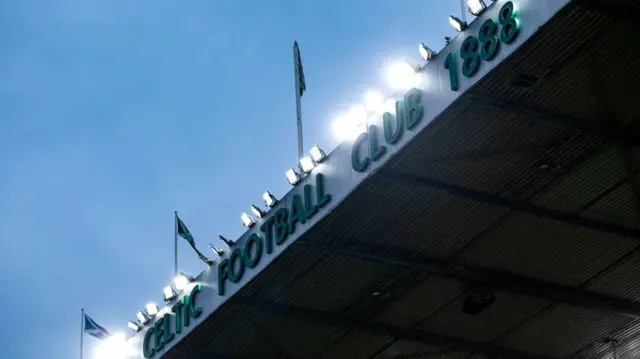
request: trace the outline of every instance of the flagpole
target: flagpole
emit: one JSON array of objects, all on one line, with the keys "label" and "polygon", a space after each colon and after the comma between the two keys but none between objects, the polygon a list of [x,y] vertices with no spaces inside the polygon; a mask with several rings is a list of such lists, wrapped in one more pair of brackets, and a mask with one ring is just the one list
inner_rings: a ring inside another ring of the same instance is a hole
[{"label": "flagpole", "polygon": [[84,310],[82,307],[81,312],[81,322],[80,341],[80,359],[83,359],[83,342],[84,324]]},{"label": "flagpole", "polygon": [[297,128],[298,155],[300,160],[303,156],[303,138],[302,131],[301,108],[301,93],[300,88],[301,84],[300,81],[299,56],[299,51],[294,41],[294,64],[295,80],[296,102]]},{"label": "flagpole", "polygon": [[462,21],[466,23],[466,9],[465,2],[464,0],[460,0]]},{"label": "flagpole", "polygon": [[178,276],[178,233],[177,222],[178,220],[177,211],[174,211],[174,276]]}]

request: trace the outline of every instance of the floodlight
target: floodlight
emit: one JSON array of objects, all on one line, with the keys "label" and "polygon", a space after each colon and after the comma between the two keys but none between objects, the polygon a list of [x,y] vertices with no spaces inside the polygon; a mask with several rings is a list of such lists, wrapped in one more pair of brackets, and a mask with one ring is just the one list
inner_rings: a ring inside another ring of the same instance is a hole
[{"label": "floodlight", "polygon": [[189,284],[190,283],[195,279],[183,273],[179,273],[174,279],[174,285],[175,289],[181,292],[186,289]]},{"label": "floodlight", "polygon": [[370,91],[365,94],[364,99],[364,106],[367,111],[374,112],[378,110],[382,105],[384,101],[384,97],[383,96],[380,92],[376,91]]},{"label": "floodlight", "polygon": [[140,311],[137,313],[137,317],[140,323],[144,324],[143,325],[149,322],[150,318],[143,312],[145,311]]},{"label": "floodlight", "polygon": [[168,285],[163,288],[163,295],[164,301],[168,302],[175,298],[177,294],[171,285]]},{"label": "floodlight", "polygon": [[159,309],[157,305],[153,302],[149,302],[145,307],[145,312],[149,317],[153,318],[159,311]]},{"label": "floodlight", "polygon": [[126,337],[124,333],[113,333],[100,343],[96,349],[95,356],[96,359],[125,359],[128,355],[128,347]]},{"label": "floodlight", "polygon": [[388,99],[384,104],[382,108],[382,109],[384,112],[395,113],[396,109],[396,102],[398,102],[394,99]]},{"label": "floodlight", "polygon": [[484,11],[487,7],[484,1],[482,0],[467,0],[467,3],[469,11],[472,15],[477,16]]},{"label": "floodlight", "polygon": [[389,66],[387,74],[387,80],[390,87],[394,90],[408,90],[418,85],[420,77],[416,72],[416,68],[415,68],[406,61],[401,61],[393,64]]},{"label": "floodlight", "polygon": [[241,220],[243,225],[248,228],[254,225],[254,220],[245,212],[244,211],[241,215]]},{"label": "floodlight", "polygon": [[428,47],[423,43],[420,43],[418,47],[418,51],[423,59],[428,62],[432,60],[435,56],[437,53]]},{"label": "floodlight", "polygon": [[[423,70],[424,66],[421,64],[415,61],[411,58],[404,58],[403,60],[413,71],[417,73],[418,72]],[[415,76],[416,78],[419,76]]]},{"label": "floodlight", "polygon": [[134,321],[129,321],[128,323],[128,327],[135,332],[137,332],[141,330],[142,328],[142,326],[138,323]]},{"label": "floodlight", "polygon": [[234,245],[234,241],[230,240],[225,237],[221,235],[218,235],[218,238],[223,242],[229,247],[232,247]]},{"label": "floodlight", "polygon": [[319,163],[323,161],[325,159],[326,155],[322,149],[318,146],[316,145],[311,148],[309,152],[314,162]]},{"label": "floodlight", "polygon": [[334,135],[339,141],[350,140],[354,140],[362,133],[366,131],[365,124],[363,123],[357,123],[355,120],[348,116],[342,116],[334,120],[332,124],[332,131]]},{"label": "floodlight", "polygon": [[252,204],[251,207],[251,209],[254,214],[257,218],[263,218],[265,213],[265,212],[260,209],[260,208],[255,205]]},{"label": "floodlight", "polygon": [[266,191],[265,193],[264,191],[263,197],[262,197],[265,203],[268,207],[273,207],[277,203],[277,199],[276,198],[270,191]]},{"label": "floodlight", "polygon": [[353,105],[349,110],[348,115],[353,122],[357,124],[362,124],[366,122],[367,118],[367,112],[364,105]]},{"label": "floodlight", "polygon": [[311,157],[309,156],[305,156],[301,158],[299,162],[299,166],[302,172],[307,173],[311,172],[315,167],[315,163]]},{"label": "floodlight", "polygon": [[456,17],[452,15],[450,15],[449,18],[449,22],[454,29],[455,29],[459,32],[460,32],[464,31],[467,27],[467,23]]},{"label": "floodlight", "polygon": [[301,178],[299,174],[293,169],[289,169],[285,174],[288,182],[292,185],[296,185],[300,180]]},{"label": "floodlight", "polygon": [[209,244],[210,249],[215,252],[218,257],[220,257],[225,253],[224,250],[219,249],[211,244]]}]

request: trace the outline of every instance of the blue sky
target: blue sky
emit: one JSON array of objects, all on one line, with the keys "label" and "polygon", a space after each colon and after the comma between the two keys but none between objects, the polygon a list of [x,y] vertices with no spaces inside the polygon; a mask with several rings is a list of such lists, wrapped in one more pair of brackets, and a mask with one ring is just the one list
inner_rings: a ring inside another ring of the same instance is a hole
[{"label": "blue sky", "polygon": [[[219,232],[233,239],[243,233],[238,214],[261,200],[261,193],[267,188],[282,196],[288,189],[283,172],[296,163],[296,135],[291,42],[296,38],[300,44],[307,84],[303,102],[305,148],[317,143],[329,150],[337,144],[330,132],[330,119],[360,100],[365,90],[384,86],[383,64],[391,59],[407,55],[419,59],[415,49],[421,40],[437,50],[444,45],[443,36],[454,34],[447,21],[448,13],[459,14],[459,0],[283,0],[279,1],[155,0],[0,0],[0,125],[0,283],[5,293],[0,298],[4,322],[0,334],[4,358],[78,358],[81,307],[100,324],[112,330],[122,330],[148,299],[161,299],[161,289],[173,272],[173,211],[177,209],[205,254]],[[203,268],[185,243],[180,243],[180,268],[195,275]],[[97,340],[85,337],[85,358],[89,358]]]}]

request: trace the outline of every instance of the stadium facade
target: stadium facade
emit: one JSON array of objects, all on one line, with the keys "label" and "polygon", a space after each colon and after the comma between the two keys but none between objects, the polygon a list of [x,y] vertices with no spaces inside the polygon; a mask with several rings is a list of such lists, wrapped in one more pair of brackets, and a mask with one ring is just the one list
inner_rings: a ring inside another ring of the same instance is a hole
[{"label": "stadium facade", "polygon": [[[640,328],[640,248],[639,125],[640,41],[640,7],[636,1],[496,0],[421,70],[421,85],[402,94],[369,120],[368,131],[336,148],[245,232],[233,246],[129,340],[136,358],[354,358],[373,359],[423,357],[548,359],[553,358],[636,356],[636,335]],[[469,307],[479,299],[488,302],[475,309]]]}]

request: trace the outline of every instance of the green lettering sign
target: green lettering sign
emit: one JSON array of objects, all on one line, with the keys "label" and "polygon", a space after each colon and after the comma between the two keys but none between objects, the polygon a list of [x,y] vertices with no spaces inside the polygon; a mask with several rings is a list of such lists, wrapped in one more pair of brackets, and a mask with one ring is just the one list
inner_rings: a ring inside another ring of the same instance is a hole
[{"label": "green lettering sign", "polygon": [[[490,61],[494,59],[500,50],[501,44],[508,45],[514,42],[520,31],[520,25],[517,14],[516,8],[513,1],[508,1],[503,5],[498,14],[497,22],[492,19],[487,19],[480,28],[477,36],[468,36],[462,43],[459,50],[459,56],[462,60],[461,71],[462,75],[469,78],[477,74],[483,61]],[[459,72],[457,62],[457,54],[451,51],[444,62],[444,68],[449,71],[450,90],[457,91],[459,87]]]},{"label": "green lettering sign", "polygon": [[274,227],[275,233],[275,244],[280,245],[284,243],[288,237],[289,233],[289,223],[288,219],[289,215],[289,208],[281,208],[276,211],[275,216],[275,223]]},{"label": "green lettering sign", "polygon": [[[188,327],[190,319],[198,318],[203,313],[203,307],[196,307],[196,300],[197,296],[202,290],[202,285],[195,285],[188,295],[183,296],[182,300],[177,302],[171,309],[173,313],[165,313],[164,316],[158,318],[154,324],[148,329],[144,336],[142,350],[144,358],[150,359],[168,343],[172,341],[176,334],[180,334],[183,327]],[[174,317],[174,326],[171,325],[171,318]]]},{"label": "green lettering sign", "polygon": [[378,129],[375,125],[371,125],[368,130],[369,136],[369,140],[370,158],[372,161],[376,161],[386,153],[386,147],[379,145],[378,140]]},{"label": "green lettering sign", "polygon": [[155,329],[152,327],[150,327],[145,334],[143,341],[143,356],[146,358],[152,358],[155,353],[155,348],[151,345],[152,343],[152,339],[155,335]]},{"label": "green lettering sign", "polygon": [[183,314],[182,309],[183,305],[183,301],[179,301],[171,308],[173,313],[175,314],[175,333],[180,334],[182,330],[183,325]]},{"label": "green lettering sign", "polygon": [[297,224],[304,224],[317,213],[319,208],[323,208],[332,198],[325,191],[323,174],[317,174],[315,178],[315,198],[313,185],[306,184],[303,189],[303,194],[293,194],[290,207],[279,207],[272,215],[266,218],[260,228],[261,233],[252,233],[248,238],[243,248],[235,248],[229,257],[218,264],[217,268],[218,274],[218,281],[217,286],[219,295],[225,295],[226,284],[227,280],[233,283],[237,283],[241,281],[247,269],[251,269],[258,266],[263,255],[263,249],[266,254],[272,254],[274,244],[279,246],[285,243],[289,236],[296,231]]},{"label": "green lettering sign", "polygon": [[361,146],[367,141],[368,141],[369,135],[366,131],[357,137],[352,148],[351,159],[353,169],[358,172],[364,172],[368,167],[370,162],[370,158],[368,156],[364,156],[364,158],[361,158],[362,154]]},{"label": "green lettering sign", "polygon": [[155,337],[155,344],[154,348],[158,351],[162,349],[163,348],[165,343],[164,342],[163,338],[164,332],[164,317],[159,317],[156,321],[154,325]]},{"label": "green lettering sign", "polygon": [[244,251],[244,263],[247,268],[252,268],[256,267],[260,260],[262,255],[262,239],[258,233],[252,233],[245,244]]},{"label": "green lettering sign", "polygon": [[[397,116],[393,117],[390,113],[386,112],[383,115],[383,130],[384,136],[386,143],[391,144],[395,144],[401,138],[403,131],[404,127],[402,126],[401,117]],[[396,113],[401,113],[403,104],[401,100],[396,103]]]},{"label": "green lettering sign", "polygon": [[296,223],[304,224],[307,218],[304,209],[302,196],[294,193],[292,200],[290,211],[289,220],[289,233],[291,234],[295,232],[296,228]]},{"label": "green lettering sign", "polygon": [[194,319],[199,317],[202,313],[203,312],[203,308],[201,307],[197,307],[196,304],[197,295],[201,292],[202,288],[202,286],[200,285],[196,285],[192,290],[189,296],[189,316]]},{"label": "green lettering sign", "polygon": [[275,220],[274,216],[270,216],[270,217],[266,219],[262,225],[261,224],[260,229],[265,235],[265,250],[267,254],[271,254],[273,250],[273,226],[275,222]]},{"label": "green lettering sign", "polygon": [[235,248],[231,253],[229,260],[229,269],[230,267],[229,280],[234,283],[238,282],[242,279],[244,272],[245,267],[244,264],[243,254],[243,249],[239,248]]},{"label": "green lettering sign", "polygon": [[[395,145],[402,137],[405,129],[412,130],[417,126],[424,115],[424,109],[421,103],[422,91],[414,88],[407,92],[404,96],[403,100],[397,101],[395,105],[396,112],[395,116],[387,112],[382,115],[383,121],[382,136],[381,135],[377,125],[369,125],[367,132],[360,134],[353,144],[351,158],[352,168],[357,172],[362,172],[366,171],[372,161],[377,161],[385,155],[386,151],[386,146],[380,144],[380,138],[383,137],[385,143],[389,145]],[[368,154],[364,154],[363,145],[368,142],[369,149]]]}]

